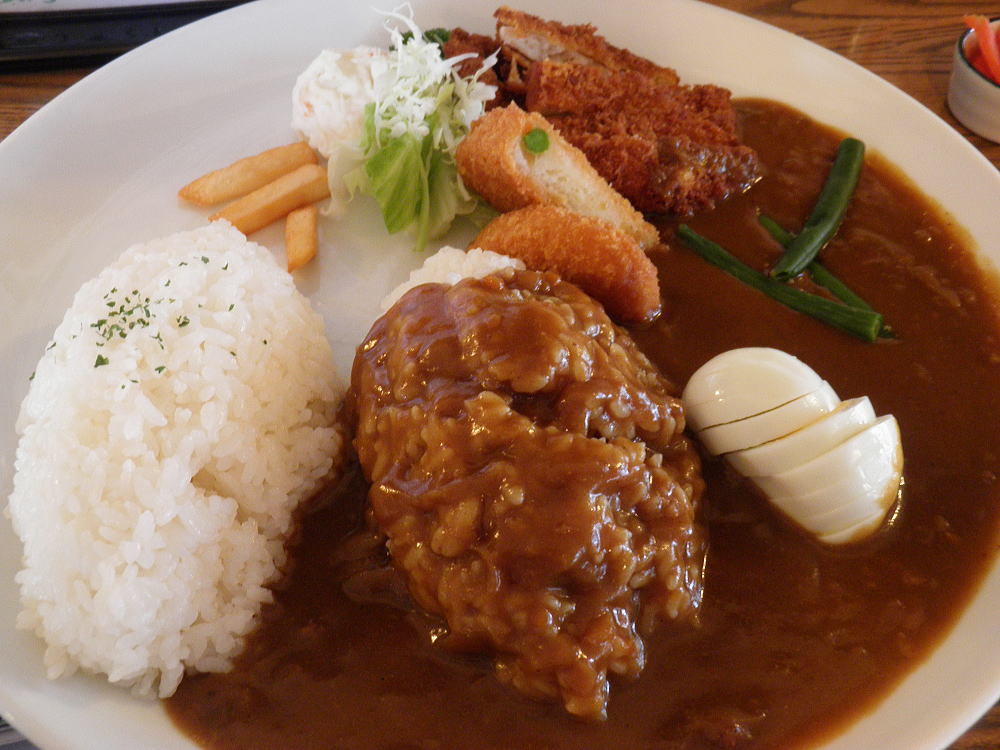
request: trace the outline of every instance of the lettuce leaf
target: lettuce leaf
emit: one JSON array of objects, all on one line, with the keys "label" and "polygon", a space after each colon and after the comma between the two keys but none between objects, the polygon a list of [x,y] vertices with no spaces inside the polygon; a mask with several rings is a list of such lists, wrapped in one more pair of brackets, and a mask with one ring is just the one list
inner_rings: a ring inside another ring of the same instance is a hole
[{"label": "lettuce leaf", "polygon": [[368,158],[364,166],[369,191],[379,204],[386,228],[390,233],[400,232],[418,219],[422,206],[427,200],[425,170],[422,155],[422,141],[409,132],[399,137],[390,140]]},{"label": "lettuce leaf", "polygon": [[412,19],[397,13],[389,13],[409,30],[404,34],[397,28],[389,28],[392,41],[383,72],[375,77],[375,101],[366,105],[362,144],[364,166],[341,176],[351,193],[359,191],[372,195],[379,204],[387,230],[392,234],[411,227],[415,230],[415,249],[424,250],[429,240],[446,232],[457,215],[473,212],[478,202],[462,184],[454,159],[455,148],[495,93],[495,88],[479,81],[479,75],[496,61],[491,56],[474,76],[462,77],[455,66],[467,55],[444,59],[435,33],[422,34]]},{"label": "lettuce leaf", "polygon": [[454,160],[449,154],[438,151],[433,151],[428,175],[429,191],[429,211],[427,231],[430,238],[436,238],[444,234],[458,215],[468,214],[475,208],[477,200],[470,195],[463,185]]},{"label": "lettuce leaf", "polygon": [[413,133],[407,132],[397,137],[384,139],[383,144],[371,152],[363,167],[363,175],[356,172],[344,177],[351,191],[360,190],[373,196],[379,204],[387,231],[396,233],[413,225],[415,232],[415,250],[422,251],[429,241],[445,233],[458,215],[469,213],[476,208],[477,200],[464,188],[453,157],[449,152],[434,147],[431,133],[419,140]]}]

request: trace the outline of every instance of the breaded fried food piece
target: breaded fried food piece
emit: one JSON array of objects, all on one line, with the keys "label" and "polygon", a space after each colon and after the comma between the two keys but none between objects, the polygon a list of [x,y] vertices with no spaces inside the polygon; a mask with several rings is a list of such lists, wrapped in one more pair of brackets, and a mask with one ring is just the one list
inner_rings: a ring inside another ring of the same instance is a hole
[{"label": "breaded fried food piece", "polygon": [[661,302],[656,268],[635,240],[605,221],[591,216],[583,216],[558,206],[539,204],[502,214],[485,226],[470,246],[499,253],[522,260],[529,269],[556,272],[564,279],[575,284],[603,304],[610,316],[621,322],[636,323],[647,322],[659,315]]},{"label": "breaded fried food piece", "polygon": [[541,60],[551,60],[598,66],[611,71],[635,71],[656,82],[666,85],[675,85],[680,81],[674,70],[662,67],[625,49],[616,47],[606,42],[605,38],[597,34],[594,25],[564,25],[503,6],[493,14],[497,20],[497,38],[509,52],[523,64]]},{"label": "breaded fried food piece", "polygon": [[[634,239],[643,251],[659,243],[659,232],[601,177],[580,150],[568,143],[546,119],[537,113],[527,113],[512,104],[502,108],[495,108],[473,123],[470,132],[457,148],[455,158],[463,182],[500,211],[509,211],[535,204],[555,204],[584,215],[600,218]],[[544,130],[549,138],[549,147],[540,154],[530,153],[523,144],[523,135],[536,128]]]},{"label": "breaded fried food piece", "polygon": [[[445,59],[469,53],[475,55],[461,61],[456,69],[462,77],[470,77],[478,72],[487,58],[499,49],[499,45],[494,38],[468,32],[461,28],[450,30],[448,39],[442,47],[442,53]],[[483,83],[497,87],[497,92],[494,98],[485,104],[486,109],[505,104],[509,101],[509,97],[502,86],[495,70],[491,69],[483,72],[479,79]]]},{"label": "breaded fried food piece", "polygon": [[[481,34],[472,33],[460,28],[454,28],[449,33],[448,39],[442,46],[443,57],[447,59],[460,55],[470,53],[476,54],[477,58],[470,58],[460,63],[459,71],[462,76],[469,76],[475,73],[486,58],[498,49],[499,45],[495,39]],[[495,77],[493,81],[485,81],[496,86]]]},{"label": "breaded fried food piece", "polygon": [[719,87],[662,85],[634,71],[609,71],[589,65],[543,61],[532,64],[527,75],[525,103],[527,110],[543,114],[570,143],[581,149],[600,174],[643,212],[687,214],[711,208],[719,201],[750,186],[759,177],[759,163],[755,152],[740,142],[735,114],[728,91]]}]

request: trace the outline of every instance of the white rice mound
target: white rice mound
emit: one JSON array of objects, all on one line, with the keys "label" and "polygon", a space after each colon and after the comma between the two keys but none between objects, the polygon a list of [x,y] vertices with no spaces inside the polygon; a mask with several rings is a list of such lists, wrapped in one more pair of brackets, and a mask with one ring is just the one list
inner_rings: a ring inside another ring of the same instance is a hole
[{"label": "white rice mound", "polygon": [[445,246],[425,260],[422,266],[411,272],[407,281],[403,282],[381,300],[381,308],[383,312],[387,311],[408,291],[417,286],[428,283],[440,283],[453,285],[463,278],[481,278],[506,268],[525,269],[525,265],[521,260],[487,250],[474,248],[467,251],[449,246]]},{"label": "white rice mound", "polygon": [[186,671],[225,671],[250,631],[285,558],[284,546],[296,506],[330,479],[343,443],[334,418],[342,394],[321,319],[268,252],[223,221],[208,226],[135,246],[80,289],[37,368],[19,417],[15,480],[7,511],[23,544],[23,567],[16,577],[23,607],[17,626],[34,631],[48,643],[43,662],[51,679],[84,668],[143,695],[171,696]]}]

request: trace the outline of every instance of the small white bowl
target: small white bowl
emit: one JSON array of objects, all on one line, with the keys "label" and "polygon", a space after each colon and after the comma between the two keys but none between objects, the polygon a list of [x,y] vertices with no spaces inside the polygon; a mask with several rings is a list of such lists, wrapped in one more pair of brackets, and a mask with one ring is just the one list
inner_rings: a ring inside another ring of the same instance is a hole
[{"label": "small white bowl", "polygon": [[[960,36],[954,52],[952,73],[949,86],[948,103],[950,110],[959,121],[974,132],[996,143],[1000,143],[1000,86],[975,69],[967,56],[978,49],[978,41],[973,30],[968,29]],[[990,27],[995,31],[1000,25],[1000,17],[990,20]]]}]

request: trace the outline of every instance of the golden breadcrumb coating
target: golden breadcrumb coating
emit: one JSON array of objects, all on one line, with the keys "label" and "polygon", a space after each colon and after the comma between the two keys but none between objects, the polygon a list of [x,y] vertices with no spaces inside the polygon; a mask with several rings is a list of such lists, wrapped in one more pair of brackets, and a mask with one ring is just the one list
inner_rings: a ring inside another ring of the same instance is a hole
[{"label": "golden breadcrumb coating", "polygon": [[652,80],[665,85],[675,85],[680,81],[674,70],[658,66],[649,60],[607,43],[604,37],[597,34],[594,25],[566,25],[502,6],[493,14],[497,20],[497,38],[506,47],[512,48],[528,61],[548,59],[569,61],[600,66],[612,71],[627,70],[638,72]]},{"label": "golden breadcrumb coating", "polygon": [[[468,32],[460,28],[455,28],[449,32],[449,38],[442,46],[442,54],[445,59],[467,54],[475,55],[458,62],[457,71],[462,77],[471,77],[480,70],[486,58],[498,50],[499,46],[495,39],[482,35]],[[497,87],[497,92],[493,99],[486,103],[486,109],[509,102],[509,96],[502,86],[495,70],[490,69],[483,72],[479,79],[483,83]]]},{"label": "golden breadcrumb coating", "polygon": [[[539,114],[526,112],[513,104],[502,108],[494,108],[473,124],[470,132],[457,148],[455,158],[463,182],[500,211],[509,211],[535,204],[552,204],[605,220],[636,241],[641,249],[645,250],[659,243],[659,232],[601,177],[580,150],[570,144]],[[523,136],[537,127],[548,134],[549,146],[543,153],[533,154],[523,145]]]},{"label": "golden breadcrumb coating", "polygon": [[562,278],[575,284],[603,304],[611,316],[621,322],[638,323],[651,321],[659,314],[661,302],[656,268],[636,241],[602,219],[581,215],[554,205],[539,204],[502,214],[487,225],[470,245],[521,259],[530,269],[557,272]]},{"label": "golden breadcrumb coating", "polygon": [[609,43],[590,25],[564,25],[503,6],[496,11],[497,29],[496,40],[455,29],[455,42],[448,50],[481,52],[499,46],[499,58],[494,70],[503,92],[494,102],[515,101],[526,110],[543,114],[568,142],[582,150],[597,172],[638,209],[650,213],[690,214],[712,208],[720,201],[749,187],[761,176],[756,152],[742,144],[729,90],[714,86],[681,86],[675,72]]},{"label": "golden breadcrumb coating", "polygon": [[739,141],[735,113],[727,90],[714,86],[664,86],[632,70],[612,72],[590,65],[545,61],[532,64],[527,75],[525,105],[528,110],[544,114],[568,141],[582,150],[600,174],[641,211],[686,214],[712,208],[717,202],[750,186],[760,174],[756,153]]}]

